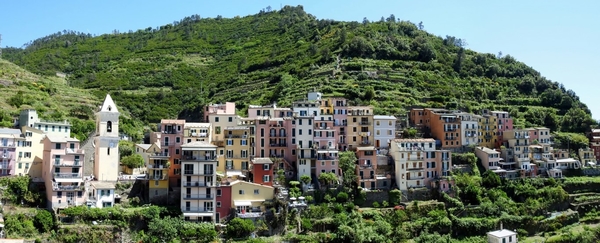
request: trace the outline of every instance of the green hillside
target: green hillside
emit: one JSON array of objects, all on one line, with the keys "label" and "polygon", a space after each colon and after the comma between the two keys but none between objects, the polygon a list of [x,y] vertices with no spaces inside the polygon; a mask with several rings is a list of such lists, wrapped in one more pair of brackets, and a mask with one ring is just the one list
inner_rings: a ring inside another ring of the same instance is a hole
[{"label": "green hillside", "polygon": [[404,21],[397,21],[394,16],[378,21],[347,22],[319,19],[303,11],[302,6],[294,7],[286,6],[281,11],[263,12],[251,16],[230,18],[202,18],[196,15],[156,28],[94,36],[68,31],[59,32],[29,43],[25,49],[11,48],[3,50],[5,58],[35,73],[53,75],[58,71],[69,74],[68,82],[71,86],[84,89],[100,97],[109,91],[117,102],[131,112],[132,117],[146,123],[158,122],[162,118],[200,119],[200,106],[208,102],[236,101],[243,113],[247,104],[266,104],[276,101],[283,106],[303,97],[307,91],[317,90],[329,95],[345,96],[357,104],[372,104],[380,114],[402,114],[411,106],[422,106],[456,108],[475,112],[483,108],[509,110],[520,126],[543,125],[555,130],[583,132],[596,122],[591,118],[589,110],[572,91],[557,83],[549,81],[532,68],[508,55],[500,56],[475,52],[466,48],[464,41],[456,37],[438,37],[424,31],[423,26]]}]

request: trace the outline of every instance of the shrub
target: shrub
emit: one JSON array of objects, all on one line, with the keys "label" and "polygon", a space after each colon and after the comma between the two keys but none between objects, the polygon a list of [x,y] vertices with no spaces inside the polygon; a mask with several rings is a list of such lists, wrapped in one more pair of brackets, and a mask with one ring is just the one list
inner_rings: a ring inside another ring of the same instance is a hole
[{"label": "shrub", "polygon": [[398,205],[401,201],[402,192],[400,190],[396,189],[389,191],[389,203],[392,205]]},{"label": "shrub", "polygon": [[235,238],[247,237],[249,234],[255,231],[255,226],[254,224],[251,220],[238,218],[234,218],[234,219],[230,221],[227,223],[226,234],[228,237]]},{"label": "shrub", "polygon": [[347,193],[343,192],[340,192],[336,197],[338,202],[342,203],[347,202],[349,197]]},{"label": "shrub", "polygon": [[389,205],[388,201],[383,201],[382,203],[382,207],[388,207]]},{"label": "shrub", "polygon": [[49,232],[55,227],[55,219],[53,215],[49,211],[45,210],[38,210],[38,211],[34,218],[34,224],[37,229],[42,233]]},{"label": "shrub", "polygon": [[381,205],[377,202],[373,202],[372,206],[375,208],[379,208],[380,206]]}]

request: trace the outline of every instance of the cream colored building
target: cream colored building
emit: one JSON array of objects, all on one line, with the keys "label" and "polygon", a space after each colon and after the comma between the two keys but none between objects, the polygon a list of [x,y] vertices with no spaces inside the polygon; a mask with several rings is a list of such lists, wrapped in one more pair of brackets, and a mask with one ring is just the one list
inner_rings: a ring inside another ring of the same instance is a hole
[{"label": "cream colored building", "polygon": [[589,148],[584,148],[586,149],[579,149],[578,151],[578,155],[582,165],[587,166],[594,165],[594,166],[598,163],[594,154],[594,150]]},{"label": "cream colored building", "polygon": [[41,130],[31,127],[27,127],[25,126],[21,129],[25,139],[21,141],[21,146],[16,149],[18,154],[17,158],[16,175],[29,175],[34,182],[43,182],[42,176],[43,166],[42,168],[43,160],[43,153],[44,145],[42,141],[46,135]]},{"label": "cream colored building", "polygon": [[250,216],[244,214],[249,214],[253,212],[264,212],[263,204],[266,200],[270,200],[274,198],[274,188],[272,187],[244,181],[238,180],[231,183],[231,203],[232,207],[236,209],[237,216],[242,218]]},{"label": "cream colored building", "polygon": [[94,139],[95,151],[94,156],[94,176],[99,181],[108,181],[117,182],[119,171],[119,139],[119,118],[120,114],[115,104],[110,95],[107,95],[100,109],[96,114],[96,128],[97,135]]}]

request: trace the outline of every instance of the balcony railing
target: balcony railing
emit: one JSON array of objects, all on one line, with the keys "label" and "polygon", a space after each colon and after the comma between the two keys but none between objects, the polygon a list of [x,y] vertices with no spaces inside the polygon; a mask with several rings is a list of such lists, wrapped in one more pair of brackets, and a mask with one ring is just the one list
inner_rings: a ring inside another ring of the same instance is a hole
[{"label": "balcony railing", "polygon": [[83,176],[79,173],[54,173],[54,177],[57,178],[80,178]]},{"label": "balcony railing", "polygon": [[444,132],[450,132],[455,131],[458,129],[456,128],[446,128],[445,127]]},{"label": "balcony railing", "polygon": [[54,166],[57,167],[80,167],[84,164],[79,161],[75,161],[70,163],[60,163],[60,161],[55,161]]},{"label": "balcony railing", "polygon": [[159,152],[161,153],[150,153],[150,155],[148,156],[153,157],[169,157],[169,153]]},{"label": "balcony railing", "polygon": [[2,153],[1,155],[0,153],[0,158],[5,159],[11,160],[13,158],[13,154],[7,153]]},{"label": "balcony railing", "polygon": [[176,134],[181,133],[181,131],[173,130],[166,130],[161,132],[164,134]]},{"label": "balcony railing", "polygon": [[184,185],[184,187],[209,187],[213,186],[213,183],[211,182],[186,182],[182,185]]},{"label": "balcony railing", "polygon": [[195,132],[191,133],[191,136],[194,137],[206,137],[209,135],[206,133],[198,133]]},{"label": "balcony railing", "polygon": [[373,144],[372,142],[368,141],[361,141],[359,144],[359,145],[364,146],[372,146]]},{"label": "balcony railing", "polygon": [[9,163],[0,163],[0,169],[11,169],[12,167],[13,166]]},{"label": "balcony railing", "polygon": [[53,185],[53,190],[56,191],[81,191],[85,189],[85,187],[84,186],[70,185]]},{"label": "balcony railing", "polygon": [[215,210],[211,207],[183,207],[181,208],[182,212],[188,212],[205,213],[210,213],[214,211]]},{"label": "balcony railing", "polygon": [[287,147],[287,144],[285,143],[278,143],[274,144],[270,144],[271,147]]},{"label": "balcony railing", "polygon": [[187,161],[215,161],[217,160],[217,156],[204,156],[201,155],[197,156],[182,156],[182,160]]},{"label": "balcony railing", "polygon": [[360,120],[359,125],[371,125],[371,122],[365,121],[361,121]]},{"label": "balcony railing", "polygon": [[458,137],[445,137],[445,140],[454,140],[458,139]]},{"label": "balcony railing", "polygon": [[15,143],[0,143],[0,147],[7,148],[12,148],[16,147],[17,144]]},{"label": "balcony railing", "polygon": [[319,156],[318,158],[317,156],[317,160],[335,160],[338,158],[334,156]]},{"label": "balcony railing", "polygon": [[149,179],[152,180],[166,180],[168,177],[168,175],[164,174],[166,175],[150,175]]},{"label": "balcony railing", "polygon": [[198,171],[190,170],[184,170],[184,175],[213,175],[214,173],[214,171],[212,170],[206,170],[202,171],[196,170]]},{"label": "balcony railing", "polygon": [[230,134],[232,135],[226,135],[226,138],[229,139],[238,139],[242,138],[246,139],[247,137],[247,135],[236,135]]},{"label": "balcony railing", "polygon": [[84,150],[82,149],[66,148],[65,149],[65,153],[68,154],[84,154]]},{"label": "balcony railing", "polygon": [[163,164],[152,164],[147,167],[150,169],[168,169],[169,167],[167,165]]},{"label": "balcony railing", "polygon": [[345,131],[341,131],[337,134],[342,135],[346,135],[346,132]]},{"label": "balcony railing", "polygon": [[183,193],[183,199],[213,199],[214,195],[210,194],[191,194]]},{"label": "balcony railing", "polygon": [[248,157],[249,156],[239,155],[228,155],[227,154],[226,159],[247,159]]},{"label": "balcony railing", "polygon": [[347,126],[347,123],[346,122],[342,123],[338,122],[333,124],[335,125],[333,126]]},{"label": "balcony railing", "polygon": [[237,213],[237,217],[242,218],[256,218],[264,216],[262,212],[247,212],[245,213]]}]

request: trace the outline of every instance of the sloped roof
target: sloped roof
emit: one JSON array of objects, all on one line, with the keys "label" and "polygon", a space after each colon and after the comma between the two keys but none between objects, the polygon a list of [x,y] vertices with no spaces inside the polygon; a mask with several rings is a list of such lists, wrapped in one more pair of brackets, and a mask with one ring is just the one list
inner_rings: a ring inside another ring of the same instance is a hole
[{"label": "sloped roof", "polygon": [[118,112],[117,106],[116,105],[110,95],[111,94],[107,94],[103,103],[100,109],[101,112]]}]

